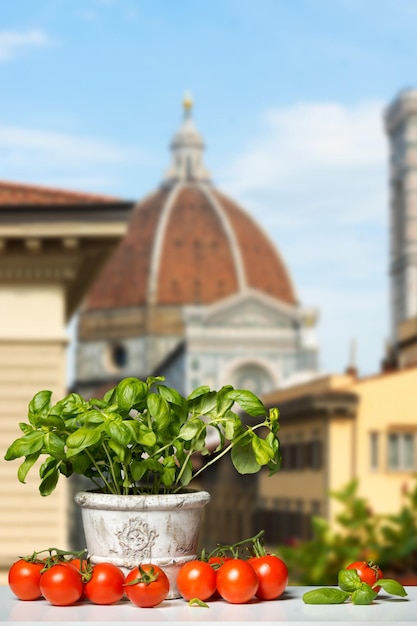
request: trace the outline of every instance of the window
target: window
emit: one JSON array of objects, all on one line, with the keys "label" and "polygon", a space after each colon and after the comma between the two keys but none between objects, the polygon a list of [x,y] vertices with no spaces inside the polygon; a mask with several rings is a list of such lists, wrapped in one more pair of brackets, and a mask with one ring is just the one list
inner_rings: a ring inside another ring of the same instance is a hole
[{"label": "window", "polygon": [[390,433],[388,436],[388,468],[392,470],[415,470],[415,455],[414,451],[415,447],[415,437],[413,433]]},{"label": "window", "polygon": [[121,344],[116,344],[112,346],[112,350],[111,354],[113,363],[117,368],[122,368],[126,366],[128,359],[128,355],[126,347]]},{"label": "window", "polygon": [[371,432],[369,440],[370,448],[370,470],[379,470],[379,432]]}]

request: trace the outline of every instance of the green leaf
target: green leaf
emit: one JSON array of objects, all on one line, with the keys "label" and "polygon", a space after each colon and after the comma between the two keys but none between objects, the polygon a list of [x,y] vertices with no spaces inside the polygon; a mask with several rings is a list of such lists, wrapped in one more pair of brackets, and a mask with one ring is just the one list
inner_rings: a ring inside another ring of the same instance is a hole
[{"label": "green leaf", "polygon": [[274,451],[268,443],[254,434],[252,434],[251,439],[252,444],[252,448],[254,452],[256,460],[261,466],[266,465],[269,461],[273,459],[274,455]]},{"label": "green leaf", "polygon": [[116,387],[113,387],[105,393],[103,397],[103,401],[107,403],[107,404],[111,404],[115,402],[116,394]]},{"label": "green leaf", "polygon": [[44,434],[44,446],[48,454],[53,457],[57,459],[64,460],[66,459],[65,450],[65,444],[63,439],[59,435],[54,432],[48,432]]},{"label": "green leaf", "polygon": [[206,393],[210,392],[210,387],[206,386],[200,386],[196,388],[195,388],[187,398],[188,401],[193,400],[199,396]]},{"label": "green leaf", "polygon": [[393,579],[383,579],[379,579],[375,584],[382,587],[387,593],[393,595],[403,597],[408,596],[407,592],[401,584],[397,581]]},{"label": "green leaf", "polygon": [[361,580],[358,573],[355,569],[345,569],[339,571],[338,576],[338,584],[342,590],[352,592],[359,588],[361,584]]},{"label": "green leaf", "polygon": [[49,471],[42,480],[39,487],[40,494],[43,496],[48,496],[53,492],[56,487],[59,477],[59,472],[56,466]]},{"label": "green leaf", "polygon": [[163,397],[156,393],[150,393],[147,398],[147,406],[150,414],[155,421],[157,426],[158,430],[165,430],[169,426],[170,422],[170,418],[171,414],[169,405]]},{"label": "green leaf", "polygon": [[163,484],[168,487],[172,485],[175,481],[175,477],[177,472],[177,468],[175,462],[175,461],[172,457],[168,457],[163,460],[162,464],[163,468],[161,479]]},{"label": "green leaf", "polygon": [[119,461],[122,463],[124,462],[125,458],[126,447],[118,442],[114,440],[109,440],[108,444],[111,449],[117,456]]},{"label": "green leaf", "polygon": [[76,474],[84,475],[89,467],[91,466],[91,460],[86,453],[80,453],[72,458],[71,457],[71,462],[73,470]]},{"label": "green leaf", "polygon": [[28,410],[28,414],[29,420],[32,425],[36,427],[37,425],[37,419],[39,415],[45,413],[50,409],[51,405],[51,401],[52,391],[46,390],[42,390],[35,394],[29,404]]},{"label": "green leaf", "polygon": [[237,471],[242,474],[249,474],[258,472],[261,466],[257,461],[252,446],[250,438],[239,442],[232,447],[231,456],[232,463]]},{"label": "green leaf", "polygon": [[208,392],[201,394],[195,398],[189,401],[189,406],[190,410],[193,415],[207,415],[211,413],[217,406],[217,393],[214,391],[208,391]]},{"label": "green leaf", "polygon": [[177,406],[181,408],[182,412],[187,412],[187,402],[185,398],[176,390],[172,388],[168,387],[164,385],[159,385],[158,388],[159,394],[168,402]]},{"label": "green leaf", "polygon": [[100,441],[101,437],[101,431],[98,429],[92,429],[85,427],[80,428],[80,429],[69,435],[66,441],[67,449],[67,458],[76,455],[81,451],[96,444]]},{"label": "green leaf", "polygon": [[132,437],[131,432],[128,426],[124,422],[117,420],[109,421],[106,427],[107,432],[113,441],[124,447],[128,446],[131,442]]},{"label": "green leaf", "polygon": [[43,446],[44,432],[32,431],[13,442],[6,452],[4,459],[8,461],[16,459],[20,457],[26,457],[40,451]]},{"label": "green leaf", "polygon": [[20,430],[25,434],[27,434],[34,431],[34,427],[26,423],[21,422],[19,425]]},{"label": "green leaf", "polygon": [[163,471],[163,467],[161,463],[154,459],[149,458],[139,461],[133,461],[130,465],[130,470],[132,477],[134,481],[140,481],[146,472],[150,471],[159,474]]},{"label": "green leaf", "polygon": [[227,393],[229,398],[233,399],[245,412],[251,416],[256,417],[260,417],[266,415],[266,410],[264,405],[260,399],[253,393],[247,390],[232,390]]},{"label": "green leaf", "polygon": [[226,386],[223,386],[217,394],[217,415],[222,416],[226,414],[233,406],[234,402],[234,399],[228,395],[229,390],[230,392],[234,388],[230,385]]},{"label": "green leaf", "polygon": [[122,380],[116,387],[115,400],[119,408],[128,413],[133,408],[138,409],[144,407],[148,389],[146,383],[136,378],[130,377]]},{"label": "green leaf", "polygon": [[302,598],[306,604],[342,604],[348,599],[350,594],[342,590],[335,588],[317,588],[319,589],[314,589],[305,593]]},{"label": "green leaf", "polygon": [[19,466],[18,471],[18,479],[21,483],[25,483],[26,477],[29,471],[33,466],[36,462],[40,455],[40,451],[31,455],[28,455],[23,463]]},{"label": "green leaf", "polygon": [[149,447],[153,447],[156,442],[156,436],[154,432],[144,424],[139,424],[138,434],[137,435],[137,439],[138,443],[144,446]]},{"label": "green leaf", "polygon": [[179,438],[185,441],[190,441],[199,435],[205,427],[205,424],[198,418],[194,418],[182,426],[179,433]]},{"label": "green leaf", "polygon": [[361,583],[360,587],[354,591],[351,597],[353,604],[358,605],[367,605],[371,604],[373,600],[377,597],[377,592],[372,589],[367,583]]},{"label": "green leaf", "polygon": [[90,409],[86,414],[85,420],[85,424],[87,425],[92,424],[100,424],[104,422],[105,420],[105,416],[102,411],[95,409]]}]

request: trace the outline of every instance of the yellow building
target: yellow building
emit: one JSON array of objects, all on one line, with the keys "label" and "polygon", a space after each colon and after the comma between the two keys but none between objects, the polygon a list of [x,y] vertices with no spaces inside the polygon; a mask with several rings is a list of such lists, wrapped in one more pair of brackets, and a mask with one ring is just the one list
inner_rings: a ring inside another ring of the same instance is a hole
[{"label": "yellow building", "polygon": [[259,479],[258,508],[269,541],[280,542],[296,538],[309,538],[311,530],[311,516],[320,515],[333,522],[340,503],[328,496],[331,491],[338,491],[354,478],[359,480],[358,494],[369,502],[372,512],[376,514],[397,513],[404,502],[404,494],[412,485],[417,466],[417,424],[415,394],[417,387],[417,365],[390,371],[366,378],[358,378],[353,374],[327,376],[314,381],[271,393],[264,400],[268,406],[278,406],[281,414],[280,438],[283,457],[282,470],[274,477],[268,477],[264,472]]}]

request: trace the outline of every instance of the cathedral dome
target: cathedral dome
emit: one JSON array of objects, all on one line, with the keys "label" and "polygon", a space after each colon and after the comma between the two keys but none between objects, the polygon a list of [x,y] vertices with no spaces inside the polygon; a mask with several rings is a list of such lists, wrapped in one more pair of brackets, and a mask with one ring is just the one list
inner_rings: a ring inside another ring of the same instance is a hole
[{"label": "cathedral dome", "polygon": [[128,231],[90,291],[86,303],[87,311],[152,305],[157,306],[178,306],[200,304],[210,304],[248,289],[257,290],[288,305],[297,305],[297,299],[288,271],[276,248],[253,218],[236,203],[214,187],[202,159],[204,143],[191,117],[191,103],[187,99],[184,104],[184,119],[171,144],[172,162],[159,189],[137,204],[133,211]]}]

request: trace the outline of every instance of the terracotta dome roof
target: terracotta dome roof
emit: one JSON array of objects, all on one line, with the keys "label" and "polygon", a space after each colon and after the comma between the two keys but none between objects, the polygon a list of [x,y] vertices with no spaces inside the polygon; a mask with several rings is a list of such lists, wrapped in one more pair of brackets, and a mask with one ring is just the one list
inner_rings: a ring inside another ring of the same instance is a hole
[{"label": "terracotta dome roof", "polygon": [[256,222],[233,201],[210,184],[209,175],[202,162],[203,143],[187,111],[183,124],[172,143],[173,161],[166,175],[164,185],[137,205],[133,211],[128,231],[90,291],[86,304],[87,309],[123,308],[148,304],[163,305],[209,304],[248,288],[256,289],[285,303],[295,305],[297,301],[290,277],[277,250]]}]

